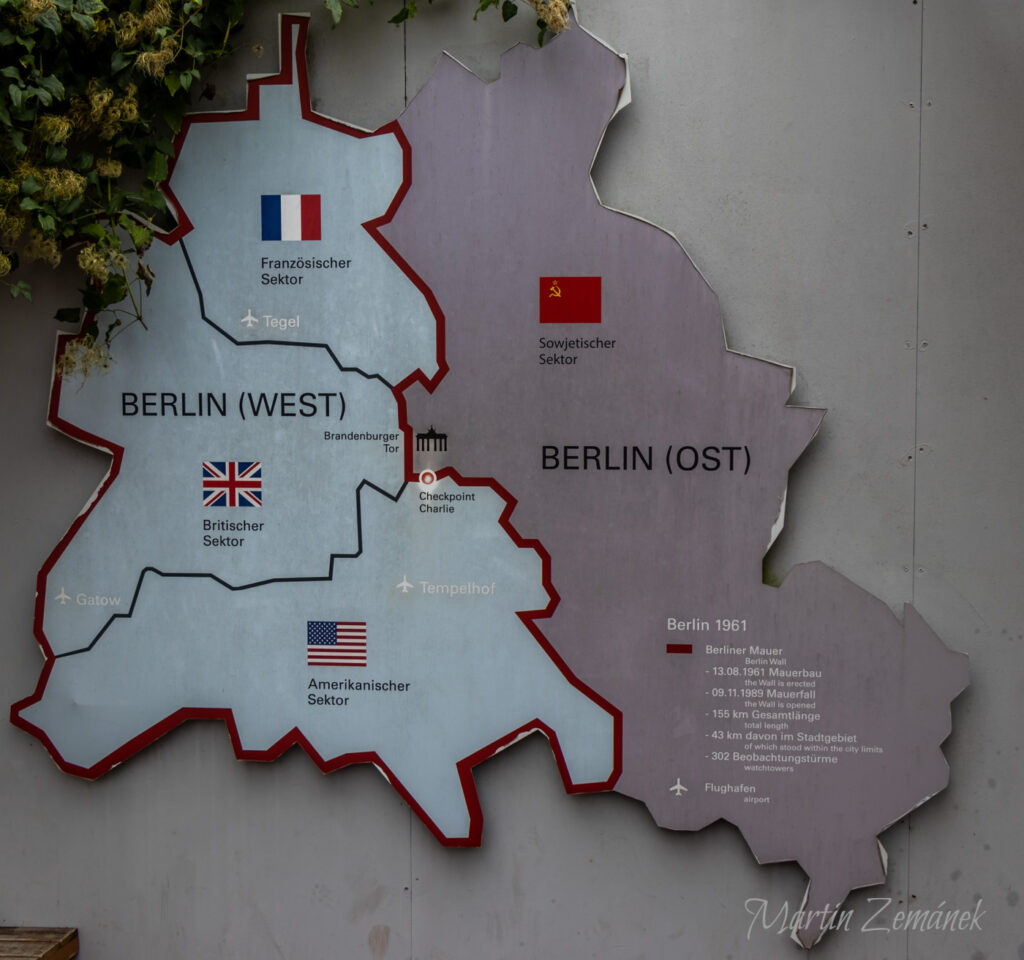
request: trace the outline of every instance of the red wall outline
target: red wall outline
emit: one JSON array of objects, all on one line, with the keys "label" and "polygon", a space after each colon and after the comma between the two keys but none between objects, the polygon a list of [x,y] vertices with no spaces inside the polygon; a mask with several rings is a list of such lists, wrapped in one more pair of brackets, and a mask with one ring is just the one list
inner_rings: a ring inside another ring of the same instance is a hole
[{"label": "red wall outline", "polygon": [[[449,477],[459,486],[490,487],[506,503],[498,522],[519,549],[533,549],[542,560],[542,582],[550,600],[544,609],[517,612],[517,616],[570,684],[614,718],[613,769],[607,781],[573,783],[556,732],[537,717],[456,762],[456,766],[469,813],[469,829],[465,837],[445,835],[375,751],[361,751],[324,759],[296,726],[265,751],[246,750],[242,746],[231,708],[181,708],[135,736],[88,769],[65,761],[44,731],[20,717],[20,711],[40,701],[56,659],[42,627],[49,573],[94,508],[119,475],[124,453],[123,447],[88,432],[59,417],[62,378],[54,372],[47,418],[48,425],[76,440],[110,454],[113,460],[102,482],[41,567],[37,577],[34,634],[46,660],[34,692],[11,706],[10,721],[41,741],[60,770],[89,780],[98,778],[188,720],[219,719],[225,723],[237,759],[272,763],[293,746],[299,746],[324,774],[358,763],[373,763],[441,844],[448,846],[479,846],[482,834],[482,814],[472,768],[529,734],[537,731],[547,737],[567,794],[609,792],[620,776],[622,765],[622,712],[576,676],[541,631],[536,621],[551,617],[560,601],[550,577],[551,557],[539,540],[522,538],[509,519],[518,502],[495,478],[463,477],[451,466],[438,470],[438,478]],[[306,16],[282,15],[280,19],[280,68],[277,74],[247,80],[247,106],[241,111],[199,113],[186,118],[174,142],[174,155],[169,163],[168,180],[161,186],[177,222],[174,229],[156,236],[167,245],[179,242],[194,226],[168,184],[191,124],[259,120],[261,86],[298,83],[302,119],[360,138],[390,134],[398,140],[403,153],[403,181],[384,214],[362,225],[427,300],[437,325],[437,373],[429,379],[419,368],[391,389],[398,405],[398,423],[405,437],[405,480],[413,483],[419,478],[412,470],[412,433],[403,392],[419,382],[432,394],[448,371],[445,356],[445,317],[432,290],[379,231],[393,217],[412,185],[411,147],[397,119],[373,131],[360,130],[314,112],[311,107],[306,59],[309,20]],[[62,334],[57,337],[55,358],[60,356],[68,342],[78,335]],[[295,44],[290,42],[295,27]]]}]

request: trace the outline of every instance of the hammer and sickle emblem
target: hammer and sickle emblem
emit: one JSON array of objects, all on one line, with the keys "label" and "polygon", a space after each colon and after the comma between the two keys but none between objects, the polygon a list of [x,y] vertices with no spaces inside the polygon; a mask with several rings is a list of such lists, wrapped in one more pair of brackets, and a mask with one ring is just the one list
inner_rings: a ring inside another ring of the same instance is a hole
[{"label": "hammer and sickle emblem", "polygon": [[556,278],[549,289],[548,298],[559,298],[562,296],[562,292],[559,286],[559,282]]}]

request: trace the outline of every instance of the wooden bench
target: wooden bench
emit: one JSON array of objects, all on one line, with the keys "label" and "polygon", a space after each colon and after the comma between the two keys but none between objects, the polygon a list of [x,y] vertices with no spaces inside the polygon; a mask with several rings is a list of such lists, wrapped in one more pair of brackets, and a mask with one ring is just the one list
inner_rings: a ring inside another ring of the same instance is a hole
[{"label": "wooden bench", "polygon": [[0,960],[61,960],[68,960],[77,956],[79,951],[77,928],[54,928],[0,927]]}]

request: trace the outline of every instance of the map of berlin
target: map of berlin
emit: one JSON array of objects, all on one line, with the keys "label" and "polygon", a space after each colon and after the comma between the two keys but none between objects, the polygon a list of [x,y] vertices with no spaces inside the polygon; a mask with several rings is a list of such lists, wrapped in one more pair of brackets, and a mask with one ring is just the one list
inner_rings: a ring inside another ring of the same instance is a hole
[{"label": "map of berlin", "polygon": [[[223,718],[240,759],[271,759],[297,743],[325,770],[373,762],[445,844],[479,843],[481,818],[471,767],[533,730],[547,735],[569,791],[615,790],[643,801],[661,827],[693,831],[721,818],[738,826],[759,861],[796,860],[810,877],[806,910],[835,911],[851,889],[885,879],[881,830],[946,786],[950,702],[967,684],[966,657],[949,651],[908,604],[901,623],[884,604],[820,563],[792,569],[779,588],[762,583],[762,558],[784,521],[787,472],[815,434],[824,411],[788,406],[793,371],[727,350],[716,297],[670,234],[601,205],[588,175],[607,123],[629,99],[625,60],[578,27],[540,51],[519,46],[503,57],[501,79],[487,85],[448,58],[399,120],[370,135],[312,113],[305,69],[305,19],[283,17],[281,72],[252,82],[245,112],[195,116],[183,131],[167,190],[180,224],[156,253],[150,328],[125,331],[110,374],[52,388],[50,424],[112,454],[111,472],[40,572],[36,631],[46,662],[35,693],[12,707],[12,721],[40,738],[63,770],[95,778],[188,718]],[[486,131],[468,150],[465,130]],[[809,946],[820,929],[798,933]]]}]

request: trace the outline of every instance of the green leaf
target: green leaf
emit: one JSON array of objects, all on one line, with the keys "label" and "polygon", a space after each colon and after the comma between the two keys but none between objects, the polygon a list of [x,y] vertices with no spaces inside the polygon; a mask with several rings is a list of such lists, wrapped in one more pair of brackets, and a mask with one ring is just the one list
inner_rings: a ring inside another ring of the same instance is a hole
[{"label": "green leaf", "polygon": [[95,313],[104,308],[100,289],[90,284],[90,285],[80,291],[82,298],[82,303],[87,312]]},{"label": "green leaf", "polygon": [[18,84],[12,83],[8,85],[8,92],[12,105],[17,109],[21,108],[25,100],[25,92]]},{"label": "green leaf", "polygon": [[504,0],[501,10],[503,21],[507,22],[517,15],[518,11],[518,8],[514,0]]},{"label": "green leaf", "polygon": [[63,163],[67,156],[67,147],[63,145],[48,145],[45,152],[45,159],[48,164],[58,165]]},{"label": "green leaf", "polygon": [[127,284],[124,276],[115,274],[109,277],[103,286],[100,292],[100,299],[103,309],[121,301],[125,297],[127,290]]},{"label": "green leaf", "polygon": [[27,88],[27,95],[26,99],[34,94],[44,106],[50,106],[52,102],[52,98],[49,92],[42,88],[33,86]]},{"label": "green leaf", "polygon": [[10,115],[5,105],[0,100],[0,122],[6,127],[11,126],[12,122]]},{"label": "green leaf", "polygon": [[82,13],[76,12],[72,12],[70,16],[73,21],[84,31],[91,34],[95,29],[95,22],[92,17]]},{"label": "green leaf", "polygon": [[166,198],[161,190],[144,186],[141,191],[141,195],[144,201],[157,212],[161,212],[167,209]]},{"label": "green leaf", "polygon": [[37,83],[51,95],[54,99],[62,99],[65,95],[65,89],[64,85],[56,76],[50,75],[40,75],[37,79]]},{"label": "green leaf", "polygon": [[8,65],[0,69],[0,76],[10,79],[20,80],[20,71],[14,66]]},{"label": "green leaf", "polygon": [[9,29],[2,29],[0,32],[0,45],[6,46],[13,45],[15,41],[15,36]]},{"label": "green leaf", "polygon": [[323,0],[324,6],[330,14],[332,19],[332,27],[336,27],[339,23],[342,15],[343,10],[341,0]]},{"label": "green leaf", "polygon": [[20,281],[11,285],[10,290],[10,295],[12,298],[23,297],[28,301],[32,301],[31,285],[24,281]]},{"label": "green leaf", "polygon": [[184,111],[179,101],[173,103],[168,105],[159,112],[163,120],[175,135],[180,131],[182,124]]},{"label": "green leaf", "polygon": [[20,209],[25,211],[29,211],[41,209],[41,205],[31,198],[26,196],[22,198],[19,205]]},{"label": "green leaf", "polygon": [[132,59],[119,49],[114,51],[111,57],[111,72],[116,74],[132,64]]},{"label": "green leaf", "polygon": [[49,214],[39,214],[37,217],[37,221],[41,229],[45,235],[50,235],[54,233],[56,228],[54,217]]},{"label": "green leaf", "polygon": [[416,15],[416,0],[406,0],[402,7],[388,22],[396,24],[400,24],[405,21]]},{"label": "green leaf", "polygon": [[58,322],[63,323],[76,324],[80,321],[81,315],[81,307],[68,307],[58,309],[53,318]]},{"label": "green leaf", "polygon": [[27,147],[24,141],[24,133],[20,130],[12,130],[9,131],[9,136],[15,147],[18,154],[23,154],[27,152]]},{"label": "green leaf", "polygon": [[95,15],[104,11],[105,7],[103,0],[77,0],[75,5],[78,11],[87,15]]},{"label": "green leaf", "polygon": [[179,74],[180,85],[185,91],[189,90],[192,83],[193,77],[191,71],[184,71]]},{"label": "green leaf", "polygon": [[42,185],[31,175],[27,175],[23,180],[21,184],[21,190],[27,197],[39,192],[42,188]]},{"label": "green leaf", "polygon": [[59,15],[54,8],[51,7],[46,9],[36,17],[35,22],[51,32],[56,36],[61,33],[62,27]]},{"label": "green leaf", "polygon": [[153,232],[139,223],[133,218],[122,215],[121,222],[130,235],[133,245],[138,252],[144,251],[149,245],[153,236]]},{"label": "green leaf", "polygon": [[100,240],[107,236],[107,232],[103,227],[96,223],[87,223],[80,228],[79,233],[83,236],[95,240]]},{"label": "green leaf", "polygon": [[478,15],[493,6],[498,6],[499,0],[479,0],[479,4],[477,10],[474,12],[473,19],[476,20]]},{"label": "green leaf", "polygon": [[[57,211],[62,217],[72,213],[82,206],[85,201],[85,194],[80,194],[60,206]],[[70,236],[70,230],[65,234]]]},{"label": "green leaf", "polygon": [[155,183],[159,183],[167,179],[168,173],[168,157],[164,153],[158,152],[154,152],[151,156],[147,165],[147,178]]}]

